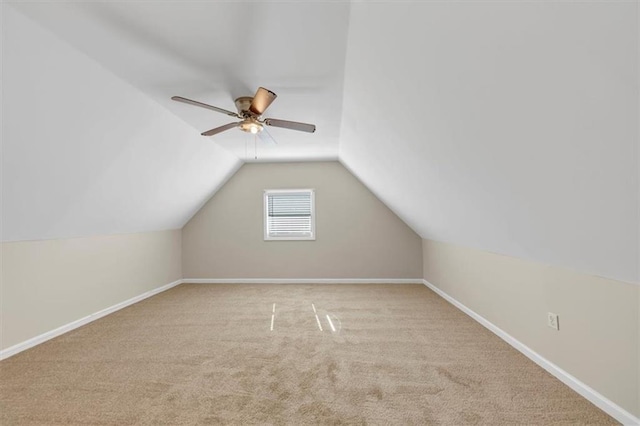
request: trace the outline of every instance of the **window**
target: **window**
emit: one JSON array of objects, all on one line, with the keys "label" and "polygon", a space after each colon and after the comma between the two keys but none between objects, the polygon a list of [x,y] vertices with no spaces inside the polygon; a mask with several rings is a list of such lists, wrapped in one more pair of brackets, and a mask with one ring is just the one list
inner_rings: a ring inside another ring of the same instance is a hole
[{"label": "window", "polygon": [[315,209],[314,190],[310,189],[292,189],[290,190],[265,190],[264,195],[264,240],[315,240]]}]

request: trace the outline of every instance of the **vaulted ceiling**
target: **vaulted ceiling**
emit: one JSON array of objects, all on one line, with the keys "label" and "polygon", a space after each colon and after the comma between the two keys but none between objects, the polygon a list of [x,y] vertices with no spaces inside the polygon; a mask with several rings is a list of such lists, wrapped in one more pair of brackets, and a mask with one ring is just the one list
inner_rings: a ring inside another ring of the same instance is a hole
[{"label": "vaulted ceiling", "polygon": [[[638,176],[638,7],[636,2],[353,2],[46,2],[3,3],[2,241],[66,237],[180,228],[244,161],[272,161],[338,159],[423,237],[446,241],[628,281],[638,280],[639,193]],[[267,116],[317,124],[315,135],[269,128],[278,145],[266,145],[241,132],[230,131],[214,138],[199,137],[200,132],[227,123],[227,116],[170,101],[171,95],[181,95],[232,110],[234,97],[252,94],[261,85],[279,94]]]},{"label": "vaulted ceiling", "polygon": [[[15,7],[134,87],[194,128],[196,134],[233,121],[227,116],[172,101],[170,96],[179,95],[235,111],[234,99],[241,96],[252,96],[260,85],[277,93],[278,97],[268,111],[268,117],[315,123],[318,130],[314,135],[273,128],[268,128],[277,145],[261,145],[257,154],[260,160],[309,159],[337,158],[340,127],[347,33],[350,7],[348,3],[284,2],[87,2],[21,3]],[[242,159],[255,159],[254,137],[235,131],[221,134],[210,142],[220,145]]]}]

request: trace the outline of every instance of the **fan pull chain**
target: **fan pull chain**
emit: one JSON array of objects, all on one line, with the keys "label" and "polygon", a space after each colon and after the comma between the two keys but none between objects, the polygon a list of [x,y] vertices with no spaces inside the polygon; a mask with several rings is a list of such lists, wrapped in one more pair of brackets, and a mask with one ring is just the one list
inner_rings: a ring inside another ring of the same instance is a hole
[{"label": "fan pull chain", "polygon": [[254,159],[257,160],[257,135],[254,135]]}]

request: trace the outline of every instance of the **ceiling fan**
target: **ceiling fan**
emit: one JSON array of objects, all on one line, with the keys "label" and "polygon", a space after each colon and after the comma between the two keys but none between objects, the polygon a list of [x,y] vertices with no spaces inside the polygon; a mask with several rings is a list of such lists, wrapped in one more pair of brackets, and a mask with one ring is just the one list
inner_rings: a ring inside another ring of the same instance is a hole
[{"label": "ceiling fan", "polygon": [[259,87],[254,97],[240,97],[235,100],[235,104],[238,112],[234,112],[193,100],[178,96],[172,96],[172,100],[208,109],[234,117],[241,119],[241,121],[227,124],[201,133],[204,136],[212,136],[225,131],[236,127],[245,132],[256,134],[262,131],[264,125],[289,129],[312,133],[316,131],[316,126],[312,124],[269,118],[262,119],[262,115],[265,111],[275,99],[277,95],[271,91],[262,87]]}]

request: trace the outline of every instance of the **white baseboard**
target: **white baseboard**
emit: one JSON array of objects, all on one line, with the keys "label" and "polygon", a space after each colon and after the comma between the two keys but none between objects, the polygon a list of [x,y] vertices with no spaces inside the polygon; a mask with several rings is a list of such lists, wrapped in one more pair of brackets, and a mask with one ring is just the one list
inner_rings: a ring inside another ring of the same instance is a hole
[{"label": "white baseboard", "polygon": [[22,342],[0,351],[0,360],[5,359],[25,350],[61,335],[126,307],[176,286],[182,283],[182,279],[173,282],[149,291],[94,313],[47,332]]},{"label": "white baseboard", "polygon": [[625,425],[640,425],[640,419],[605,397],[558,366],[548,360],[486,319],[452,297],[437,287],[423,279],[424,284],[440,296],[488,329],[534,362],[605,412],[620,422]]},{"label": "white baseboard", "polygon": [[374,278],[370,279],[356,278],[265,278],[226,278],[204,279],[199,278],[197,279],[183,279],[182,283],[201,284],[423,284],[423,279],[414,279]]}]

